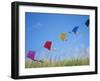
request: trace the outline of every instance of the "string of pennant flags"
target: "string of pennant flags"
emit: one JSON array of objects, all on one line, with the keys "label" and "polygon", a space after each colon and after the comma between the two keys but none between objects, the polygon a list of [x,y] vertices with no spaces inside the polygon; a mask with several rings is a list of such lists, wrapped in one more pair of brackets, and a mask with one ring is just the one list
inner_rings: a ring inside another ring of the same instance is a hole
[{"label": "string of pennant flags", "polygon": [[[62,32],[59,37],[60,40],[63,41],[67,41],[68,39],[68,34],[72,34],[71,33],[75,35],[79,34],[78,33],[79,26],[75,26],[71,31],[67,33],[68,32]],[[35,58],[36,54],[36,52],[34,51],[29,51],[27,55],[27,57],[33,61],[40,62],[41,62],[42,64],[43,60],[38,60]],[[52,41],[46,41],[43,46],[43,47],[49,51],[53,50],[52,49],[52,43],[53,45]],[[90,22],[88,18],[85,23],[86,27],[89,28],[89,22]]]}]

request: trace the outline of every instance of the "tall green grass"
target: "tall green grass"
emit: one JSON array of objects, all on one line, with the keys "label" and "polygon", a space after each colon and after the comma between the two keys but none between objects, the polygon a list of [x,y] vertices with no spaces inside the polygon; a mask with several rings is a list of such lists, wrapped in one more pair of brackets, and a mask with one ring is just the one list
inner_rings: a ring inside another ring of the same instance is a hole
[{"label": "tall green grass", "polygon": [[55,67],[68,66],[78,66],[85,65],[89,65],[89,58],[73,58],[71,59],[66,59],[59,61],[54,61],[44,60],[43,62],[39,62],[30,60],[27,60],[25,63],[25,68],[35,68],[39,67],[37,68],[42,67]]}]

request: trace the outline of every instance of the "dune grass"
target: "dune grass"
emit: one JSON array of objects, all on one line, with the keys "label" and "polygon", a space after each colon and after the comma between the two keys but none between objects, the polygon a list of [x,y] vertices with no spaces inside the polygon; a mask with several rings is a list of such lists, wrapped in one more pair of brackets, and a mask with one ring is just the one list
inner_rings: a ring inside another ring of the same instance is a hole
[{"label": "dune grass", "polygon": [[40,62],[29,60],[25,62],[25,68],[33,68],[46,67],[56,67],[69,66],[76,66],[89,65],[89,58],[73,58],[71,59],[67,59],[60,61],[51,61],[45,60],[42,62]]}]

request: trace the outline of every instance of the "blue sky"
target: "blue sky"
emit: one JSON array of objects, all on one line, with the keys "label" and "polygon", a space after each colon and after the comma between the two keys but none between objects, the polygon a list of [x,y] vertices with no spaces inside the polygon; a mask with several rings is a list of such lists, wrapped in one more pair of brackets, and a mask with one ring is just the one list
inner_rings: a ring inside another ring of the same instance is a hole
[{"label": "blue sky", "polygon": [[[38,13],[26,12],[25,15],[25,47],[25,53],[27,56],[28,51],[36,51],[36,59],[50,59],[52,57],[53,60],[65,59],[66,58],[84,55],[84,51],[88,49],[89,49],[89,29],[85,24],[86,20],[90,18],[89,17],[88,15],[82,15],[66,14],[56,14],[42,13]],[[53,50],[49,51],[43,47],[46,41],[52,41],[52,49]],[[66,32],[67,34],[67,41],[64,41],[60,40],[59,36],[60,36],[62,32]],[[69,32],[73,31],[72,30],[75,26],[79,26],[78,33],[77,35],[76,35],[72,33],[67,33]]]}]

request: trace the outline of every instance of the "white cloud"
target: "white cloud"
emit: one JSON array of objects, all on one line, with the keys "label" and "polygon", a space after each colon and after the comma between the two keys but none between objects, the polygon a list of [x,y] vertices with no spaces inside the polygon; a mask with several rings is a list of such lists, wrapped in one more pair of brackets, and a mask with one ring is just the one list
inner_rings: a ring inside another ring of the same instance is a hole
[{"label": "white cloud", "polygon": [[40,22],[38,22],[32,25],[32,27],[36,29],[40,29],[43,24]]}]

